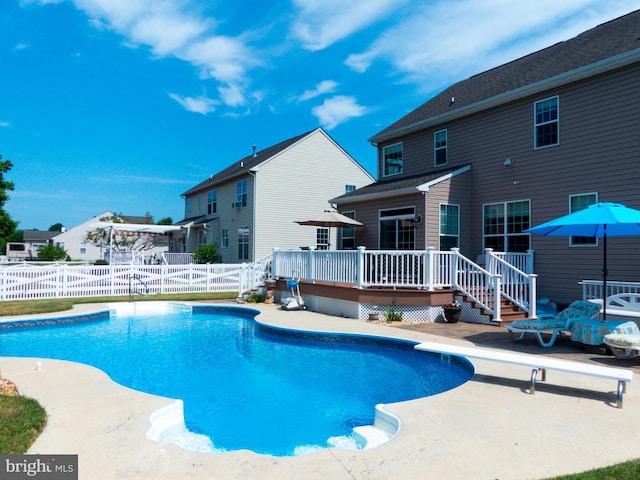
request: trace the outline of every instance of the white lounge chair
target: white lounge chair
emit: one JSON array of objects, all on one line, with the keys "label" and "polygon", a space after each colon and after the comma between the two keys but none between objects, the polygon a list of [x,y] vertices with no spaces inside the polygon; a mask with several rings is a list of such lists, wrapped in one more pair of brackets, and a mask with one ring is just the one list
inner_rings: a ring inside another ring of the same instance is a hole
[{"label": "white lounge chair", "polygon": [[640,335],[636,334],[631,334],[611,333],[604,336],[604,343],[609,346],[614,356],[618,359],[628,359],[640,355]]},{"label": "white lounge chair", "polygon": [[[513,337],[514,332],[521,335],[513,340],[522,340],[528,333],[536,335],[541,346],[545,347],[549,347],[553,345],[558,335],[571,330],[571,325],[576,319],[583,318],[592,318],[598,315],[600,310],[600,306],[591,302],[585,301],[575,301],[565,309],[554,316],[549,314],[542,314],[535,320],[517,320],[505,327]],[[541,334],[550,335],[549,339],[546,342]]]}]

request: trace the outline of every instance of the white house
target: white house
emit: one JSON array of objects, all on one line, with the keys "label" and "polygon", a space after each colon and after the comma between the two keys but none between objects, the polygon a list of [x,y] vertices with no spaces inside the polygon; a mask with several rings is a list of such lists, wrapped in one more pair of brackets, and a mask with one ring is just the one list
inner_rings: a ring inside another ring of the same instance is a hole
[{"label": "white house", "polygon": [[321,212],[329,207],[329,199],[372,183],[374,178],[343,149],[321,127],[258,151],[239,160],[182,194],[185,201],[185,218],[177,224],[185,227],[181,232],[173,233],[170,248],[174,252],[192,252],[200,245],[216,243],[223,263],[253,262],[271,253],[274,248],[324,248],[337,245],[337,229],[318,228],[300,225],[294,222]]}]

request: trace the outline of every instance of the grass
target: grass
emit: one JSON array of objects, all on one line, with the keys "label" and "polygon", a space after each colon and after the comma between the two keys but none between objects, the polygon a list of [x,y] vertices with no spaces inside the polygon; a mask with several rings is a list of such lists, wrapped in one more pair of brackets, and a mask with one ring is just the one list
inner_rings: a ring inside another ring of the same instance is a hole
[{"label": "grass", "polygon": [[600,468],[576,474],[554,477],[553,480],[634,480],[640,478],[640,460],[633,460],[609,467]]},{"label": "grass", "polygon": [[[43,429],[46,423],[46,414],[44,410],[35,400],[20,396],[10,397],[0,395],[0,454],[21,454],[27,451],[30,446]],[[128,301],[128,297],[93,297],[91,298],[57,299],[28,301],[11,301],[2,303],[2,315],[26,315],[56,312],[70,310],[74,304],[99,303]],[[557,477],[552,480],[634,480],[640,478],[640,460],[635,460],[612,466],[596,469],[581,473]],[[198,293],[136,297],[134,301],[173,301],[226,300],[236,298],[236,293],[231,292],[223,293]]]},{"label": "grass", "polygon": [[46,413],[44,409],[36,400],[22,396],[6,396],[0,395],[0,454],[21,454],[25,453],[45,427],[46,423]]},{"label": "grass", "polygon": [[[21,315],[31,315],[35,314],[59,312],[70,310],[74,304],[78,304],[120,302],[124,302],[128,301],[128,296],[115,296],[113,297],[91,297],[35,300],[27,301],[23,300],[19,301],[10,301],[2,302],[2,312],[0,316]],[[237,292],[223,292],[219,293],[195,293],[156,295],[148,296],[135,296],[135,302],[148,301],[189,301],[212,300],[227,300],[237,298]]]}]

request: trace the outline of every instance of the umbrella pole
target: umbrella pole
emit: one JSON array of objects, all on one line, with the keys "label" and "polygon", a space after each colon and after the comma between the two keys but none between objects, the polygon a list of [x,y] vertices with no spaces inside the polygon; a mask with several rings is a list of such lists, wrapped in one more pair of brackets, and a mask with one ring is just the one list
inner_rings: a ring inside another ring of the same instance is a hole
[{"label": "umbrella pole", "polygon": [[607,243],[606,224],[604,224],[604,232],[603,236],[604,246],[603,251],[604,249],[603,269],[602,273],[603,279],[603,322],[606,322],[606,315],[607,293]]}]

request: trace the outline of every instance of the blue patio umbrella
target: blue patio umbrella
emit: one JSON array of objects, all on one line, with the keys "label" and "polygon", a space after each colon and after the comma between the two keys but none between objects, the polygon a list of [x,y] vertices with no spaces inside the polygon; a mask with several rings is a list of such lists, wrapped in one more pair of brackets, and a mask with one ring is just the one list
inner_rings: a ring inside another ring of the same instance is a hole
[{"label": "blue patio umbrella", "polygon": [[526,230],[525,233],[534,233],[546,236],[578,236],[603,238],[603,268],[602,272],[603,282],[603,320],[606,320],[607,274],[607,236],[640,236],[640,211],[616,203],[602,202],[590,206],[582,210],[563,216]]}]

